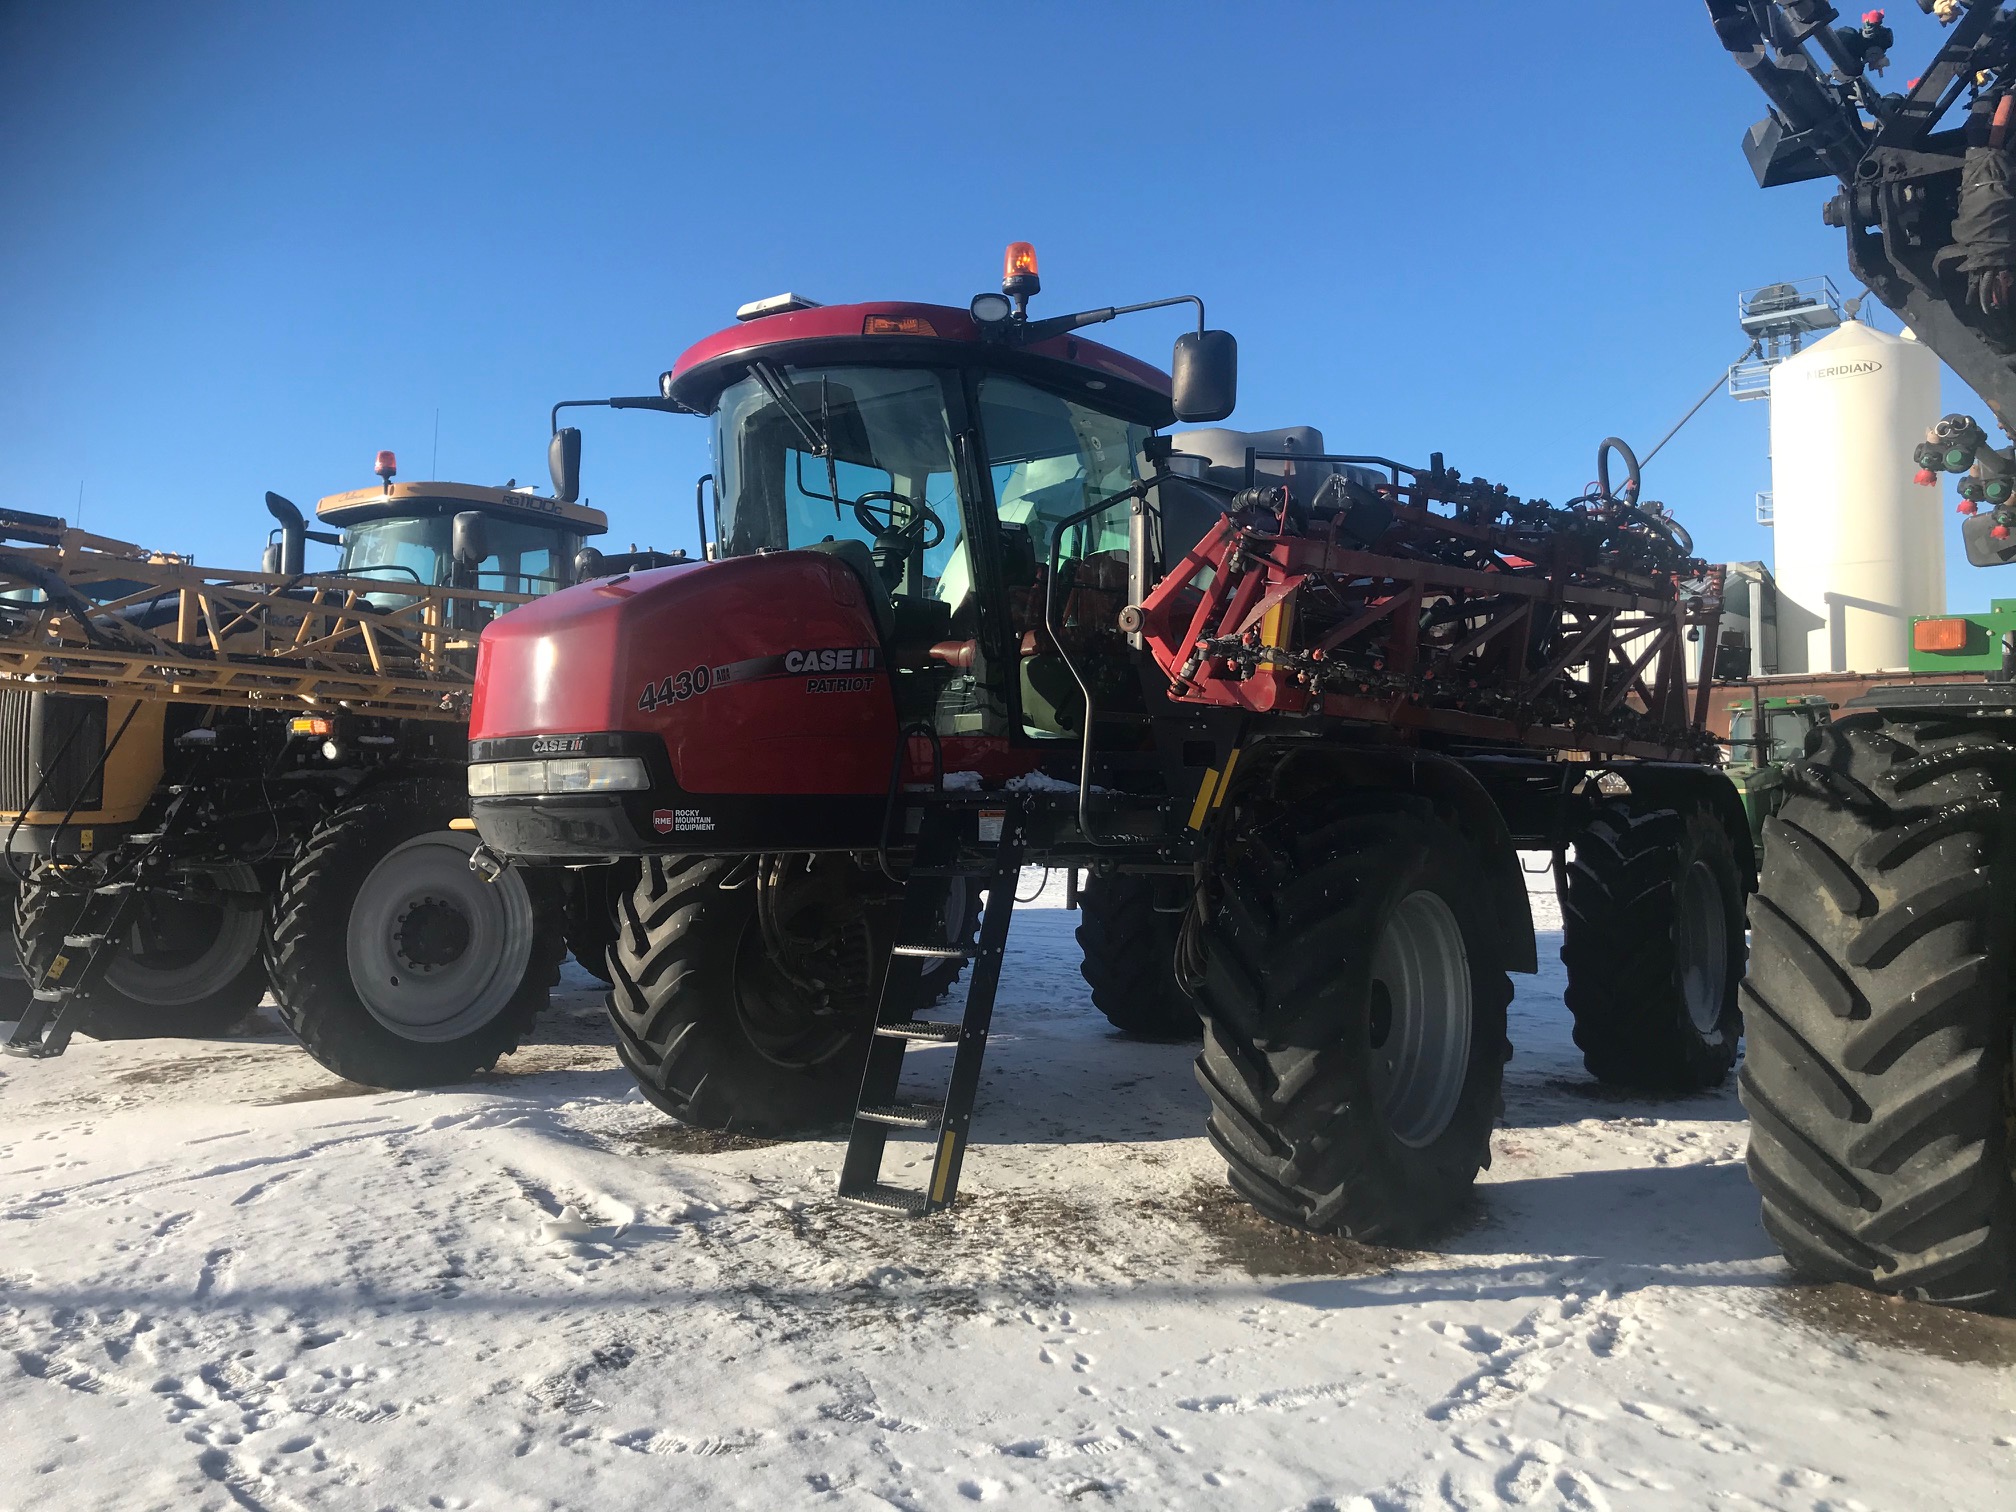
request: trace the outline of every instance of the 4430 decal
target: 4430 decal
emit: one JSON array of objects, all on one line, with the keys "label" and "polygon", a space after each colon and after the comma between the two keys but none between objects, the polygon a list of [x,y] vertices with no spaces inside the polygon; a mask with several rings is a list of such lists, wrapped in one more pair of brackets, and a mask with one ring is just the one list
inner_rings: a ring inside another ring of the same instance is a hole
[{"label": "4430 decal", "polygon": [[649,711],[666,704],[675,704],[706,693],[715,681],[714,671],[705,664],[671,675],[655,683],[647,682],[642,689],[637,706],[640,711]]}]

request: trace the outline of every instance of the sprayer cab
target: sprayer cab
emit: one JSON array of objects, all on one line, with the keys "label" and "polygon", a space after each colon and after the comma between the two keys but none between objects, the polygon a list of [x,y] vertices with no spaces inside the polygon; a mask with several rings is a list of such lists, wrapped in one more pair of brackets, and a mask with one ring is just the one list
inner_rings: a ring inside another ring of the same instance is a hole
[{"label": "sprayer cab", "polygon": [[395,483],[396,460],[390,451],[380,451],[374,464],[382,485],[327,496],[317,504],[317,518],[336,530],[312,530],[294,503],[269,491],[266,506],[278,523],[266,550],[264,570],[293,577],[305,571],[305,543],[311,540],[339,548],[338,574],[387,583],[387,600],[399,599],[398,585],[487,589],[506,594],[544,594],[574,582],[585,538],[607,531],[606,515],[578,503],[543,497],[530,489],[441,482]]}]

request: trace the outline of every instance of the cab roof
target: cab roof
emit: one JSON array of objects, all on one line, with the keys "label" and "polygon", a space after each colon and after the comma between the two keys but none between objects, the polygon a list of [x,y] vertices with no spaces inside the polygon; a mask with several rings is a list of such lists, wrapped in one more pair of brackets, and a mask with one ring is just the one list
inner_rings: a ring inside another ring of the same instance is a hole
[{"label": "cab roof", "polygon": [[392,483],[322,497],[315,508],[319,520],[340,526],[405,515],[439,515],[470,511],[526,523],[560,525],[584,535],[605,533],[609,525],[603,511],[515,489],[462,483],[421,481]]},{"label": "cab roof", "polygon": [[797,361],[943,364],[980,362],[1006,371],[1017,371],[1064,388],[1094,391],[1101,407],[1112,407],[1147,425],[1171,424],[1170,379],[1160,369],[1072,332],[1024,345],[985,338],[968,309],[912,302],[871,302],[795,309],[743,320],[687,348],[670,371],[670,397],[700,414],[710,410],[722,389],[742,377],[749,363],[774,348],[776,357]]}]

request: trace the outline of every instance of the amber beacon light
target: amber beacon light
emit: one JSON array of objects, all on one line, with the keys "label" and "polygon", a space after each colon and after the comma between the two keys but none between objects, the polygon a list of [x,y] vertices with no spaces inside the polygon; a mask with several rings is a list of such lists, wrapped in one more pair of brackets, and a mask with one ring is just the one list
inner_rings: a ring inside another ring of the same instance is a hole
[{"label": "amber beacon light", "polygon": [[1025,314],[1027,299],[1040,291],[1037,255],[1032,243],[1018,241],[1008,244],[1004,254],[1002,292],[1015,300],[1016,314]]}]

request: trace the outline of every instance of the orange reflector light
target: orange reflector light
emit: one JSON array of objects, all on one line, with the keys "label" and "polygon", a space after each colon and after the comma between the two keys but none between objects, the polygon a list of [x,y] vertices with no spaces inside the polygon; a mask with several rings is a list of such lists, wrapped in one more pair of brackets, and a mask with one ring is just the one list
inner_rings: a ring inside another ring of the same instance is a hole
[{"label": "orange reflector light", "polygon": [[290,733],[298,735],[329,736],[333,731],[333,722],[330,718],[316,717],[296,717],[290,720]]},{"label": "orange reflector light", "polygon": [[1912,632],[1914,650],[1926,652],[1961,652],[1967,649],[1970,622],[1964,619],[1947,618],[1943,619],[1922,619],[1913,623]]},{"label": "orange reflector light", "polygon": [[1037,253],[1031,243],[1018,241],[1008,244],[1004,256],[1004,281],[1024,276],[1035,277],[1038,273]]},{"label": "orange reflector light", "polygon": [[390,450],[379,450],[376,455],[374,472],[389,483],[397,470],[395,453]]},{"label": "orange reflector light", "polygon": [[912,316],[869,315],[864,319],[863,335],[902,335],[934,337],[938,334],[931,322],[923,317]]}]

